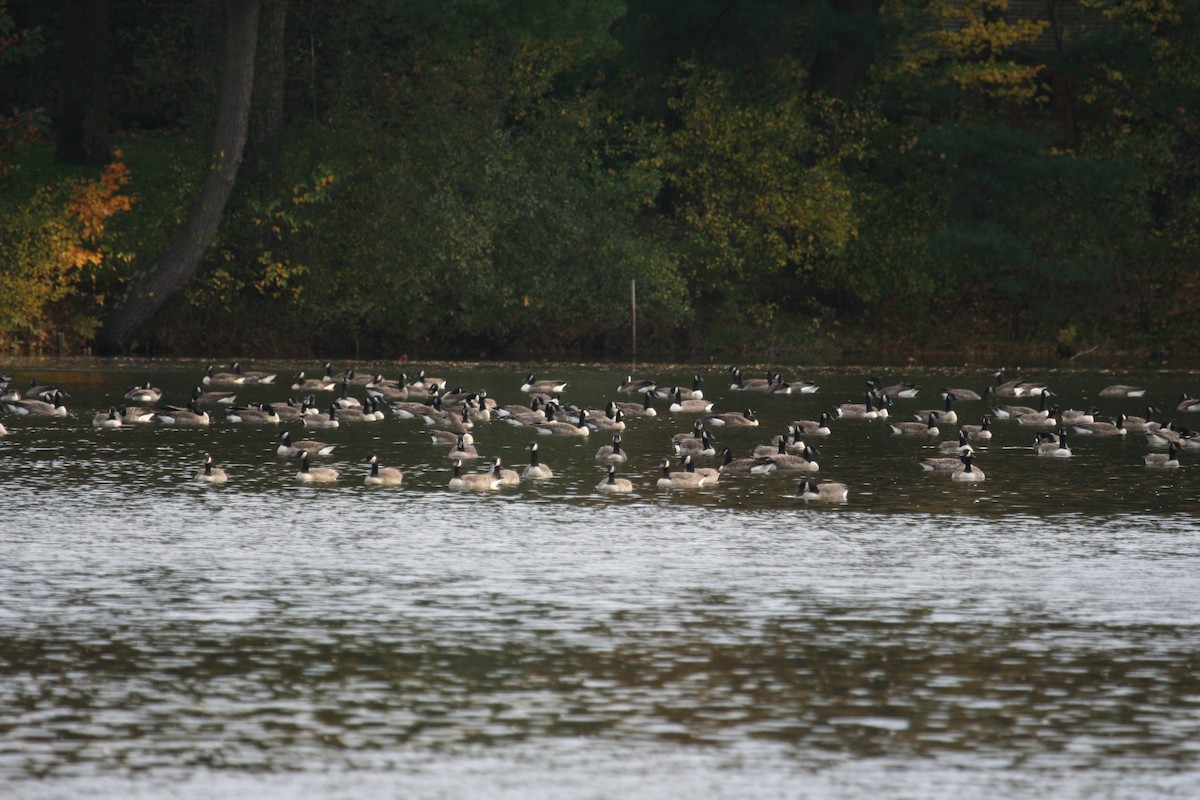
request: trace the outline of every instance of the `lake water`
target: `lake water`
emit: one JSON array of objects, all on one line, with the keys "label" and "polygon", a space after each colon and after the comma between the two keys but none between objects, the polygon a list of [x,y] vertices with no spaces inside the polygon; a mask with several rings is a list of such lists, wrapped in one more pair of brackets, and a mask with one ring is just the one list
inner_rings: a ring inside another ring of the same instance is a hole
[{"label": "lake water", "polygon": [[[93,428],[92,416],[147,379],[181,404],[203,373],[199,362],[10,362],[13,386],[53,382],[68,390],[69,418],[39,420],[0,413],[11,434],[0,438],[0,795],[9,798],[403,797],[408,798],[1031,798],[1195,798],[1200,788],[1200,451],[1183,454],[1180,470],[1146,470],[1146,437],[1073,438],[1073,459],[1035,457],[1032,428],[1000,421],[975,458],[987,481],[963,485],[919,468],[932,443],[891,434],[885,423],[841,420],[820,447],[818,478],[849,484],[845,504],[808,504],[794,497],[797,475],[725,476],[711,490],[663,492],[653,486],[672,434],[690,429],[694,414],[631,420],[623,437],[635,493],[611,498],[593,490],[604,473],[592,456],[611,436],[550,437],[494,421],[476,427],[477,449],[519,469],[534,438],[557,477],[484,494],[449,492],[447,448],[431,444],[420,421],[395,419],[293,434],[334,442],[338,484],[312,487],[295,482],[296,463],[274,454],[277,429],[216,420],[209,428]],[[699,368],[718,412],[754,408],[762,426],[716,434],[741,457],[795,420],[861,397],[868,374],[923,384],[919,398],[897,401],[892,418],[942,404],[935,391],[949,384],[982,390],[992,379],[987,369],[784,368],[786,377],[820,382],[815,396],[734,394],[721,366]],[[1148,401],[1182,424],[1200,425],[1200,416],[1174,412],[1180,393],[1200,394],[1200,375],[1182,370],[1111,372],[1041,369],[1023,374],[1048,382],[1062,405],[1143,414]],[[568,379],[564,400],[595,407],[611,397],[627,370],[609,365],[421,365],[504,403],[521,401],[525,374]],[[296,369],[320,374],[317,364],[277,364],[279,385],[242,388],[242,400],[283,400]],[[402,487],[364,487],[364,457],[405,470]],[[225,487],[190,480],[208,452],[231,476]],[[638,376],[689,385],[693,366],[643,367]],[[1099,399],[1105,384],[1145,384],[1146,400]],[[957,404],[964,421],[979,423],[985,402]],[[339,364],[390,376],[399,366]]]}]

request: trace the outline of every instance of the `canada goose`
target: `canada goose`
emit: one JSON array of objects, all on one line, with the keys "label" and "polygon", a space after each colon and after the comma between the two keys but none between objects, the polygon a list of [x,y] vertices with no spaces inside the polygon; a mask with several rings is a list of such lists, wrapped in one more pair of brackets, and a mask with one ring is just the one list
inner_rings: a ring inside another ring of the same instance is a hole
[{"label": "canada goose", "polygon": [[998,370],[995,374],[995,385],[989,388],[990,392],[998,397],[1010,398],[1034,396],[1044,391],[1048,391],[1048,387],[1043,383],[1024,381],[1016,379],[1001,383],[1004,370]]},{"label": "canada goose", "polygon": [[526,448],[530,452],[529,463],[522,472],[521,477],[524,479],[548,479],[554,477],[553,471],[546,465],[540,463],[539,456],[539,444],[535,441],[531,441]]},{"label": "canada goose", "polygon": [[619,410],[627,417],[633,418],[640,417],[657,417],[657,410],[652,406],[652,402],[655,396],[653,392],[648,392],[643,395],[643,402],[639,404],[637,403],[628,403],[610,402],[614,409],[614,411]]},{"label": "canada goose", "polygon": [[624,430],[626,426],[624,419],[624,412],[619,409],[615,409],[613,416],[601,415],[589,418],[588,426],[595,431],[620,430]]},{"label": "canada goose", "polygon": [[964,402],[981,400],[982,396],[977,392],[973,390],[964,388],[944,388],[940,390],[940,395],[944,398],[948,395],[953,395],[957,401]]},{"label": "canada goose", "polygon": [[434,429],[426,431],[434,445],[447,445],[453,447],[459,444],[461,439],[462,444],[467,445],[475,444],[473,436],[470,432],[458,433],[451,431]]},{"label": "canada goose", "polygon": [[1061,430],[1052,440],[1046,440],[1035,438],[1033,448],[1036,455],[1043,457],[1070,458],[1073,454],[1067,443],[1067,435],[1065,430]]},{"label": "canada goose", "polygon": [[193,427],[208,426],[211,420],[209,415],[193,402],[189,402],[186,408],[168,406],[162,411],[156,413],[157,418],[162,424],[184,427]]},{"label": "canada goose", "polygon": [[578,414],[578,421],[574,423],[557,421],[548,419],[544,422],[534,424],[540,433],[554,435],[577,436],[588,436],[591,430],[587,425],[587,411],[581,408]]},{"label": "canada goose", "polygon": [[498,481],[500,486],[517,485],[520,483],[520,474],[514,470],[503,468],[501,466],[501,460],[498,456],[493,458],[492,463],[492,475]]},{"label": "canada goose", "polygon": [[924,421],[931,415],[935,416],[936,422],[950,424],[952,425],[958,422],[958,416],[953,408],[953,404],[957,399],[955,395],[949,394],[944,399],[944,409],[925,409],[915,412],[914,416],[917,421]]},{"label": "canada goose", "polygon": [[535,374],[530,373],[521,387],[521,391],[530,394],[539,393],[552,395],[562,393],[565,389],[567,385],[566,381],[553,380],[549,379],[541,380],[537,380]]},{"label": "canada goose", "polygon": [[714,456],[716,453],[711,435],[708,431],[702,429],[698,438],[691,436],[673,443],[673,447],[677,455],[689,454],[696,457],[705,456]]},{"label": "canada goose", "polygon": [[937,421],[936,412],[930,412],[925,422],[890,422],[889,426],[893,434],[900,435],[912,435],[936,437],[940,435],[940,430],[936,425]]},{"label": "canada goose", "polygon": [[400,469],[393,467],[380,467],[377,454],[371,454],[368,459],[370,469],[364,480],[364,484],[370,486],[392,486],[401,485],[404,476]]},{"label": "canada goose", "polygon": [[1146,407],[1146,416],[1142,417],[1133,415],[1126,415],[1125,425],[1126,429],[1132,432],[1144,433],[1148,431],[1156,430],[1160,427],[1160,423],[1151,418],[1160,410],[1151,405]]},{"label": "canada goose", "polygon": [[985,414],[982,419],[982,425],[971,425],[969,424],[960,426],[960,430],[966,431],[970,438],[980,440],[987,440],[992,438],[992,432],[990,428],[991,416]]},{"label": "canada goose", "polygon": [[921,389],[919,385],[907,382],[903,382],[884,387],[882,378],[878,376],[873,376],[867,380],[868,385],[872,387],[876,396],[881,396],[886,395],[893,398],[911,399],[917,397]]},{"label": "canada goose", "polygon": [[314,440],[303,440],[293,441],[290,432],[285,430],[279,434],[280,443],[276,450],[277,454],[287,457],[296,457],[302,452],[307,453],[311,457],[330,455],[337,445]]},{"label": "canada goose", "polygon": [[846,484],[832,482],[819,484],[813,481],[801,480],[798,485],[796,496],[801,499],[808,501],[837,502],[844,502],[848,497],[848,488]]},{"label": "canada goose", "polygon": [[1145,435],[1149,443],[1153,446],[1165,447],[1175,442],[1185,449],[1191,449],[1190,442],[1200,442],[1200,435],[1188,428],[1176,426],[1171,420],[1154,430],[1146,431]]},{"label": "canada goose", "polygon": [[610,464],[607,469],[607,474],[606,479],[602,481],[596,486],[596,490],[601,492],[618,493],[628,493],[633,491],[633,485],[628,479],[616,477],[615,469],[615,465]]},{"label": "canada goose", "polygon": [[1015,419],[1024,415],[1039,414],[1044,417],[1049,415],[1047,408],[1048,399],[1051,395],[1050,389],[1043,389],[1038,393],[1039,401],[1039,406],[1035,408],[1027,406],[1013,405],[994,405],[991,409],[995,419]]},{"label": "canada goose", "polygon": [[1144,397],[1146,391],[1145,387],[1117,384],[1104,387],[1099,393],[1099,397],[1130,398]]},{"label": "canada goose", "polygon": [[341,382],[341,393],[333,402],[340,408],[356,409],[359,410],[363,409],[363,404],[359,399],[349,396],[348,392],[350,384],[344,380]]},{"label": "canada goose", "polygon": [[627,462],[628,457],[621,447],[622,438],[620,434],[613,434],[612,445],[605,445],[599,448],[595,455],[595,459],[603,463],[615,464]]},{"label": "canada goose", "polygon": [[638,380],[634,380],[631,376],[627,376],[623,382],[617,388],[618,393],[632,394],[637,393],[642,393],[646,394],[653,393],[657,386],[656,381],[642,379]]},{"label": "canada goose", "polygon": [[157,404],[162,399],[163,393],[162,389],[155,387],[149,382],[141,386],[133,387],[124,394],[124,399],[130,403],[151,404]]},{"label": "canada goose", "polygon": [[231,408],[226,413],[226,420],[234,423],[255,424],[278,424],[281,420],[273,407],[267,404],[260,404],[255,407]]},{"label": "canada goose", "polygon": [[437,387],[444,387],[446,383],[445,379],[438,377],[428,376],[425,370],[423,369],[419,371],[416,379],[409,386],[410,391],[422,389],[431,390]]},{"label": "canada goose", "polygon": [[969,432],[960,427],[958,434],[958,440],[942,442],[939,445],[939,452],[944,453],[948,453],[961,454],[963,447],[970,447],[969,441],[970,437]]},{"label": "canada goose", "polygon": [[427,406],[421,415],[427,424],[461,434],[468,432],[474,427],[474,422],[471,418],[469,412],[465,407],[453,408],[447,408],[443,406],[440,397],[435,397],[432,406]]},{"label": "canada goose", "polygon": [[332,483],[337,481],[339,474],[337,469],[330,467],[320,467],[310,466],[310,458],[307,452],[301,451],[299,455],[300,467],[295,477],[298,481],[310,483]]},{"label": "canada goose", "polygon": [[424,401],[403,401],[390,403],[389,406],[395,416],[401,419],[414,419],[420,417],[425,418],[435,412],[439,414],[444,413],[440,406],[440,398],[438,392],[434,392]]},{"label": "canada goose", "polygon": [[703,419],[697,419],[693,421],[692,431],[673,434],[671,438],[672,442],[675,443],[691,438],[699,439],[705,429]]},{"label": "canada goose", "polygon": [[774,461],[768,458],[734,458],[730,448],[724,448],[722,452],[723,462],[719,469],[723,473],[765,474],[776,471],[777,467]]},{"label": "canada goose", "polygon": [[819,465],[815,458],[817,454],[816,450],[809,446],[805,446],[802,454],[798,455],[784,452],[778,452],[767,457],[775,466],[778,471],[805,471],[814,472],[819,471]]},{"label": "canada goose", "polygon": [[961,455],[972,450],[969,445],[959,451],[959,454],[953,457],[931,457],[920,460],[920,465],[925,471],[942,472],[952,472],[962,467]]},{"label": "canada goose", "polygon": [[231,372],[214,372],[215,366],[210,364],[206,367],[201,381],[204,386],[241,386],[245,381],[244,377]]},{"label": "canada goose", "polygon": [[99,428],[119,428],[123,426],[123,421],[119,413],[117,407],[111,407],[105,412],[100,412],[94,415],[92,422],[93,426]]},{"label": "canada goose", "polygon": [[682,396],[682,391],[676,386],[673,395],[673,401],[668,409],[673,413],[707,413],[711,412],[714,406],[714,402],[699,398],[695,398],[687,399]]},{"label": "canada goose", "polygon": [[466,438],[467,434],[457,436],[457,441],[448,454],[449,458],[457,460],[465,460],[478,458],[478,454],[477,450],[472,444],[467,442]]},{"label": "canada goose", "polygon": [[195,403],[199,405],[210,404],[231,405],[236,402],[237,396],[236,392],[224,391],[204,391],[200,386],[194,388],[191,399]]},{"label": "canada goose", "polygon": [[333,374],[333,369],[330,362],[326,362],[323,366],[325,374],[320,378],[307,378],[304,370],[297,373],[291,388],[296,391],[304,392],[327,391],[333,391],[337,388],[339,381]]},{"label": "canada goose", "polygon": [[1192,398],[1186,393],[1181,395],[1180,399],[1177,405],[1177,411],[1188,413],[1200,412],[1200,399]]},{"label": "canada goose", "polygon": [[964,453],[961,457],[962,465],[951,473],[951,480],[959,482],[980,482],[984,480],[985,476],[983,472],[972,464],[972,453]]},{"label": "canada goose", "polygon": [[689,472],[685,471],[672,473],[670,469],[670,460],[665,458],[659,463],[663,473],[656,484],[659,488],[678,489],[693,489],[705,486],[706,480],[704,476],[695,472]]},{"label": "canada goose", "polygon": [[410,393],[407,383],[407,376],[402,373],[399,380],[386,379],[381,375],[376,375],[374,379],[365,385],[364,389],[368,396],[377,397],[384,401],[391,401],[408,400]]},{"label": "canada goose", "polygon": [[[752,452],[752,457],[768,457],[777,454],[784,454],[788,452],[789,437],[793,436],[793,430],[790,429],[782,434],[773,437],[770,444],[756,446]],[[801,442],[799,450],[803,451],[803,442]]]},{"label": "canada goose", "polygon": [[705,423],[716,426],[735,427],[747,427],[758,426],[759,422],[752,409],[747,409],[743,412],[729,412],[721,414],[710,415],[704,419]]},{"label": "canada goose", "polygon": [[206,455],[206,459],[200,470],[195,475],[193,480],[213,484],[222,484],[227,483],[228,477],[225,471],[221,468],[214,466],[212,455]]},{"label": "canada goose", "polygon": [[888,394],[883,395],[878,399],[869,391],[864,394],[864,402],[860,404],[848,403],[839,404],[834,410],[838,418],[850,420],[856,419],[861,420],[884,419],[888,417],[887,406],[890,402]]},{"label": "canada goose", "polygon": [[768,370],[765,378],[744,378],[740,368],[735,368],[732,374],[731,390],[752,392],[767,393],[771,392],[776,383],[778,378],[776,374]]},{"label": "canada goose", "polygon": [[241,379],[238,383],[247,384],[269,384],[273,383],[278,374],[262,371],[243,371],[239,362],[234,362],[233,366],[234,374]]},{"label": "canada goose", "polygon": [[1018,424],[1023,426],[1046,427],[1053,427],[1060,424],[1056,416],[1058,410],[1057,406],[1052,406],[1043,413],[1041,412],[1022,414],[1014,418]]},{"label": "canada goose", "polygon": [[1106,436],[1126,435],[1127,431],[1125,427],[1125,415],[1120,412],[1112,423],[1101,421],[1086,423],[1076,423],[1071,426],[1077,435]]},{"label": "canada goose", "polygon": [[19,392],[13,392],[11,398],[6,395],[6,399],[20,399],[41,400],[47,402],[53,402],[54,395],[62,390],[59,387],[47,384],[39,384],[36,378],[31,378],[29,387],[23,393]]},{"label": "canada goose", "polygon": [[304,427],[318,429],[336,429],[340,427],[340,423],[334,410],[337,406],[333,406],[328,413],[323,413],[314,410],[313,412],[304,414],[302,420]]},{"label": "canada goose", "polygon": [[672,399],[678,391],[681,400],[700,400],[704,399],[704,394],[701,389],[702,377],[697,373],[693,375],[692,389],[683,388],[678,386],[672,386],[668,388],[660,386],[653,392],[658,399]]},{"label": "canada goose", "polygon": [[1146,467],[1160,469],[1171,469],[1178,468],[1180,464],[1178,457],[1181,448],[1177,442],[1170,443],[1166,454],[1158,453],[1152,453],[1144,455],[1144,463]]},{"label": "canada goose", "polygon": [[461,460],[454,460],[453,465],[453,475],[447,485],[451,489],[463,491],[488,491],[497,489],[500,481],[494,477],[491,471],[484,473],[475,473],[461,474],[462,464]]},{"label": "canada goose", "polygon": [[545,403],[540,397],[533,397],[528,406],[516,404],[506,404],[495,409],[496,416],[511,424],[520,425],[528,425],[547,420],[544,409]]},{"label": "canada goose", "polygon": [[688,454],[682,454],[679,459],[680,466],[687,472],[697,474],[705,479],[705,486],[709,486],[717,483],[720,478],[720,474],[719,470],[708,467],[696,467],[692,455]]},{"label": "canada goose", "polygon": [[378,400],[373,398],[364,409],[339,407],[336,402],[330,405],[330,417],[341,423],[377,422],[384,416],[378,407]]},{"label": "canada goose", "polygon": [[794,420],[789,425],[799,434],[810,437],[815,436],[827,436],[831,435],[830,422],[832,422],[832,418],[828,412],[822,412],[818,420]]},{"label": "canada goose", "polygon": [[1069,409],[1061,410],[1058,415],[1064,425],[1069,425],[1079,423],[1090,423],[1095,421],[1095,415],[1099,413],[1099,409],[1093,406],[1083,410],[1073,409]]},{"label": "canada goose", "polygon": [[783,382],[781,376],[777,376],[778,380],[773,393],[778,394],[813,394],[818,393],[821,385],[809,380],[791,381]]},{"label": "canada goose", "polygon": [[28,398],[5,401],[4,404],[10,413],[22,416],[40,416],[63,417],[68,416],[68,410],[64,404],[64,396],[61,390],[55,390],[50,401]]}]

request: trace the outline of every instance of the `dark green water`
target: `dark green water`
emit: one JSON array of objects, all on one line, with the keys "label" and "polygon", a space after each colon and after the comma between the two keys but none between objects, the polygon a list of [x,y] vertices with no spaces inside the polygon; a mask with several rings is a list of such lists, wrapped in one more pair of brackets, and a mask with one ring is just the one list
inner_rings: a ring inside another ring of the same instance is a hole
[{"label": "dark green water", "polygon": [[[882,422],[840,421],[820,448],[818,477],[850,485],[846,504],[808,505],[792,497],[797,476],[724,476],[714,489],[664,493],[653,486],[671,434],[690,428],[692,415],[631,421],[624,435],[634,495],[610,498],[593,491],[603,472],[591,456],[610,436],[549,437],[494,421],[475,429],[479,451],[519,467],[532,437],[557,478],[484,495],[450,492],[447,450],[430,443],[420,422],[395,419],[304,434],[340,445],[323,463],[343,471],[333,487],[299,486],[295,464],[274,454],[275,429],[216,421],[207,429],[92,428],[92,417],[135,383],[152,380],[181,402],[200,377],[201,363],[60,362],[10,364],[16,387],[34,378],[66,387],[71,416],[53,421],[0,416],[11,432],[0,440],[4,521],[0,541],[0,762],[5,797],[947,797],[1191,797],[1200,794],[1196,744],[1200,730],[1200,558],[1199,451],[1176,471],[1146,470],[1144,436],[1075,441],[1071,460],[1040,459],[1031,452],[1032,430],[1006,421],[976,457],[988,480],[965,486],[919,469],[932,444],[891,434]],[[717,435],[741,456],[795,419],[859,398],[868,369],[812,369],[787,375],[821,382],[820,393],[801,397],[734,394],[720,368],[706,368],[704,388],[720,412],[753,406],[763,425]],[[1139,413],[1152,401],[1171,419],[1179,393],[1200,394],[1200,377],[1184,372],[1046,371],[1029,375],[1049,382],[1063,404]],[[538,366],[539,377],[566,377],[568,401],[602,406],[627,370],[593,365]],[[437,366],[450,382],[514,403],[530,365]],[[927,391],[892,408],[893,414],[939,405],[935,389],[948,383],[984,389],[987,371],[887,371],[886,377],[920,382]],[[400,488],[367,488],[362,460],[370,451],[407,474]],[[229,472],[228,486],[203,487],[190,480],[207,452]],[[1148,401],[1099,399],[1099,388],[1114,382],[1145,384]],[[285,399],[296,364],[283,364],[278,387],[245,388],[244,399]],[[643,375],[686,384],[693,369],[664,367]],[[960,416],[977,423],[985,403],[961,403]]]}]

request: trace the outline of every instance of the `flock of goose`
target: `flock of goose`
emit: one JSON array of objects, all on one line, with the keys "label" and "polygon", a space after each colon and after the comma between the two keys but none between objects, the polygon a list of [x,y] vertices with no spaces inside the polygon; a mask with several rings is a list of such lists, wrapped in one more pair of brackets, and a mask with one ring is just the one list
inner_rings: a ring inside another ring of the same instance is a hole
[{"label": "flock of goose", "polygon": [[[986,477],[976,461],[975,444],[991,439],[993,422],[1001,421],[1031,428],[1032,450],[1038,457],[1071,458],[1071,442],[1081,438],[1143,434],[1151,448],[1167,450],[1144,455],[1146,468],[1178,469],[1180,452],[1200,449],[1200,434],[1176,424],[1152,419],[1160,410],[1148,405],[1145,417],[1122,412],[1105,421],[1094,407],[1079,410],[1059,407],[1048,384],[1017,379],[1005,381],[1001,372],[982,394],[966,388],[941,388],[935,406],[898,413],[897,402],[917,399],[923,389],[912,383],[886,384],[880,376],[869,377],[860,402],[839,403],[813,419],[794,419],[778,426],[781,432],[743,457],[715,444],[714,430],[759,427],[755,411],[717,412],[701,388],[702,376],[693,374],[690,386],[667,385],[630,376],[614,389],[616,396],[631,396],[629,401],[608,400],[602,407],[588,408],[565,403],[568,381],[528,375],[519,386],[528,402],[500,405],[483,390],[450,389],[447,381],[421,373],[413,380],[335,371],[327,362],[320,378],[298,373],[289,388],[305,399],[237,404],[237,392],[251,386],[275,387],[278,373],[245,370],[236,362],[229,372],[206,367],[189,400],[183,406],[163,404],[163,391],[150,383],[133,387],[107,408],[93,412],[92,423],[99,430],[134,425],[209,426],[220,408],[229,423],[262,426],[295,423],[307,430],[331,430],[345,424],[377,422],[389,417],[420,422],[434,443],[448,448],[450,490],[493,491],[525,481],[553,479],[553,469],[541,462],[536,435],[526,448],[530,459],[521,472],[503,466],[499,457],[485,459],[487,471],[466,471],[464,465],[481,459],[474,437],[481,426],[501,422],[523,427],[538,435],[580,437],[596,434],[611,438],[595,451],[595,462],[607,472],[594,489],[602,494],[635,492],[634,482],[618,473],[629,457],[621,437],[628,419],[657,417],[658,409],[695,418],[690,428],[670,436],[670,449],[664,448],[652,487],[667,490],[699,490],[715,485],[724,474],[796,473],[796,497],[808,501],[843,502],[850,492],[846,484],[815,481],[817,448],[811,442],[830,436],[842,420],[881,420],[896,435],[938,442],[939,456],[918,460],[923,469],[946,474],[954,482],[980,482]],[[297,482],[334,484],[344,478],[338,469],[313,463],[332,454],[338,445],[313,438],[296,438],[291,426],[277,434],[276,454],[297,460]],[[67,417],[66,390],[32,381],[26,389],[13,388],[10,376],[0,376],[0,402],[10,416]],[[779,372],[747,378],[740,367],[728,368],[730,393],[813,395],[821,388],[811,381],[785,381]],[[400,468],[384,466],[374,452],[365,458],[365,486],[398,486],[405,480]],[[231,477],[207,454],[194,479],[209,484],[225,484]],[[1101,389],[1099,397],[1138,400],[1146,394],[1141,387],[1117,384]],[[972,424],[959,417],[958,404],[984,402],[988,408]],[[1176,406],[1177,413],[1200,413],[1200,400],[1183,394]],[[0,421],[0,437],[10,432]]]}]

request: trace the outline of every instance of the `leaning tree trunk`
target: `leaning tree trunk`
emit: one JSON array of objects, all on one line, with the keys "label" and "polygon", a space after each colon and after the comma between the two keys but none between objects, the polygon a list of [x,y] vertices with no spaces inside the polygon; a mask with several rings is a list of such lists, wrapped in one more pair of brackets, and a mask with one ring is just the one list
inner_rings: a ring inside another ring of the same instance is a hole
[{"label": "leaning tree trunk", "polygon": [[246,141],[251,104],[260,1],[256,0],[226,0],[226,38],[224,66],[210,168],[203,181],[198,199],[191,208],[182,227],[164,253],[144,271],[134,275],[125,294],[107,313],[96,343],[97,353],[125,353],[137,334],[167,300],[180,291],[195,271],[216,234],[225,207],[232,190]]}]

